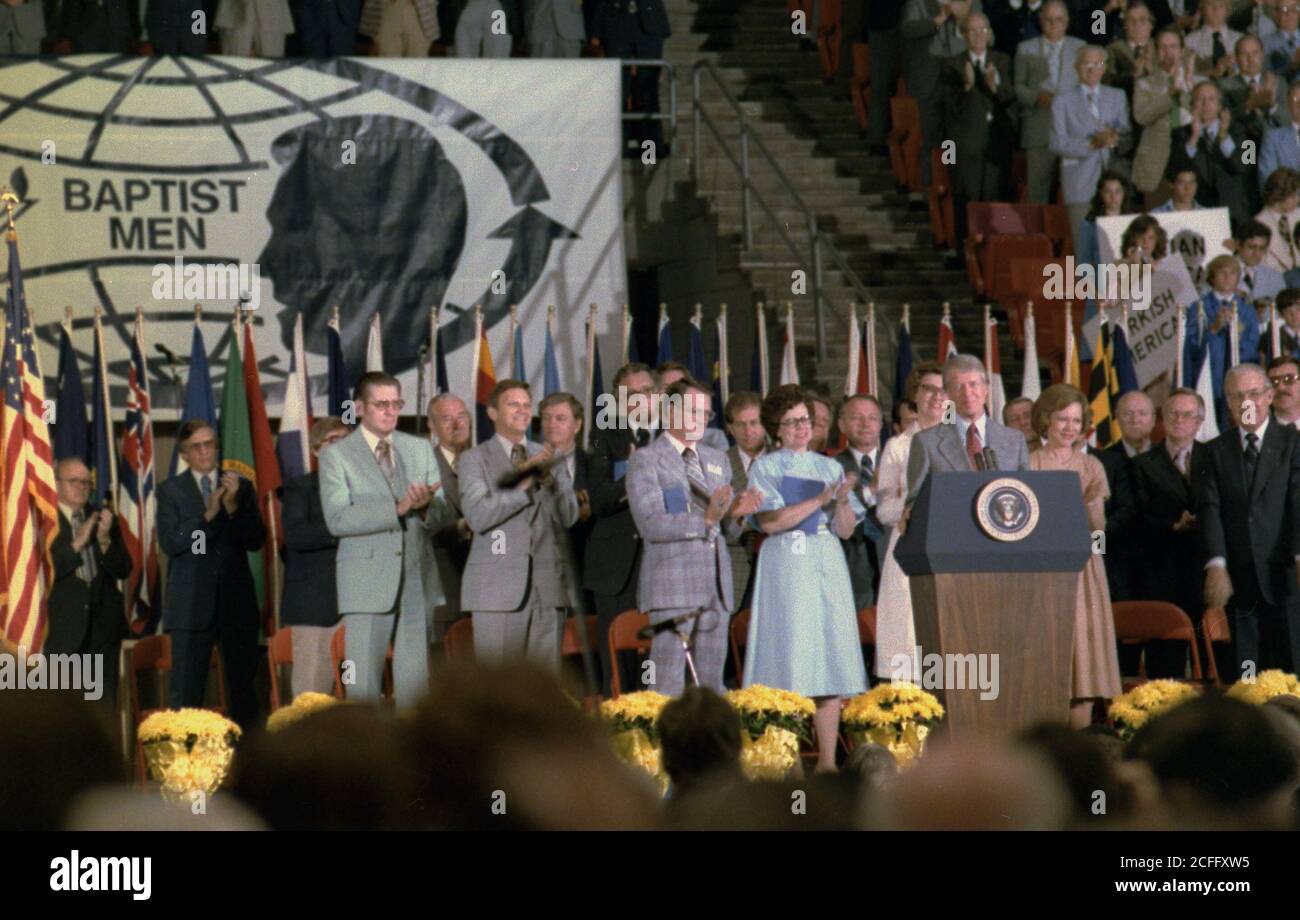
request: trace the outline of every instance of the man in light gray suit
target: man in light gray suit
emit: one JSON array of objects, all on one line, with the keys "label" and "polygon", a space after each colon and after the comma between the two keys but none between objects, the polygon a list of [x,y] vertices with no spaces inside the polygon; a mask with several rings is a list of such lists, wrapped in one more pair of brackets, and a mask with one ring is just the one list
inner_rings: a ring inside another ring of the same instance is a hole
[{"label": "man in light gray suit", "polygon": [[427,414],[434,440],[434,455],[438,464],[443,497],[452,511],[451,520],[433,534],[432,547],[436,577],[440,580],[446,600],[429,608],[433,624],[433,642],[440,643],[453,623],[465,615],[460,603],[461,583],[470,548],[471,532],[462,511],[458,471],[459,458],[469,447],[471,424],[469,413],[463,401],[452,393],[441,393],[430,400]]},{"label": "man in light gray suit", "polygon": [[41,40],[46,36],[46,26],[41,0],[0,0],[0,55],[39,55]]},{"label": "man in light gray suit", "polygon": [[[629,504],[644,545],[637,604],[655,625],[701,610],[701,614],[677,627],[689,637],[699,684],[721,693],[733,596],[731,564],[725,541],[740,534],[740,518],[758,510],[760,498],[756,491],[733,493],[731,467],[725,453],[706,446],[701,441],[711,413],[711,394],[699,383],[687,376],[668,387],[663,405],[665,434],[632,454],[627,471]],[[685,654],[677,634],[671,629],[657,633],[652,642],[653,689],[669,696],[679,695],[685,683]]]},{"label": "man in light gray suit", "polygon": [[1032,204],[1050,203],[1051,187],[1058,159],[1049,147],[1052,102],[1056,96],[1069,91],[1078,83],[1077,73],[1072,64],[1084,42],[1066,34],[1069,10],[1061,0],[1047,0],[1040,9],[1039,20],[1043,35],[1020,43],[1014,59],[1014,75],[1017,98],[1021,107],[1021,145],[1026,151],[1028,196]]},{"label": "man in light gray suit", "polygon": [[1127,175],[1129,166],[1123,159],[1132,148],[1133,140],[1126,96],[1121,89],[1101,85],[1107,53],[1103,47],[1089,45],[1079,50],[1075,64],[1080,83],[1075,89],[1055,97],[1052,104],[1052,124],[1049,146],[1052,153],[1060,157],[1061,184],[1072,228],[1078,227],[1086,214],[1103,171],[1114,168]]},{"label": "man in light gray suit", "polygon": [[526,0],[525,13],[527,20],[527,34],[530,56],[534,58],[579,58],[586,35],[581,0]]},{"label": "man in light gray suit", "polygon": [[[368,372],[359,379],[353,392],[360,419],[358,429],[320,455],[320,485],[322,509],[327,527],[339,540],[336,565],[339,610],[344,619],[347,659],[354,667],[351,697],[369,702],[379,701],[386,654],[391,640],[393,647],[393,676],[395,704],[404,710],[412,707],[428,692],[430,628],[426,607],[425,544],[451,514],[441,494],[438,468],[428,441],[395,430],[403,405],[397,379],[381,372]],[[441,588],[435,579],[427,587],[442,599]]]},{"label": "man in light gray suit", "polygon": [[[578,520],[579,508],[567,467],[562,463],[552,464],[554,450],[526,439],[532,418],[532,400],[527,382],[505,378],[496,384],[488,398],[488,414],[495,427],[496,435],[460,456],[459,473],[462,508],[474,536],[462,584],[461,606],[472,612],[476,656],[482,661],[501,662],[525,656],[549,667],[559,668],[565,614],[579,588],[569,583],[573,567],[568,529]],[[502,488],[503,477],[522,476],[516,484]]]},{"label": "man in light gray suit", "polygon": [[914,501],[929,472],[968,472],[976,469],[974,458],[986,447],[993,450],[999,470],[1028,470],[1028,449],[1024,435],[989,418],[986,409],[989,387],[984,363],[974,355],[960,354],[952,357],[944,365],[943,379],[946,396],[952,401],[956,419],[919,432],[915,437],[909,454],[908,469],[909,501]]}]

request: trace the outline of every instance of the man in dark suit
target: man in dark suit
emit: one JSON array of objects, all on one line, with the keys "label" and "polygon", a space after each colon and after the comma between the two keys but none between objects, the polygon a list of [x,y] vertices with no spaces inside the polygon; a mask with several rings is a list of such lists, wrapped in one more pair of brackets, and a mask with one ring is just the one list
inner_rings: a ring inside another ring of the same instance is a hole
[{"label": "man in dark suit", "polygon": [[[652,438],[650,427],[650,401],[656,385],[652,370],[644,364],[631,363],[619,369],[613,378],[612,394],[628,413],[617,418],[615,428],[593,427],[589,444],[588,492],[592,524],[584,556],[582,587],[592,592],[598,620],[598,650],[603,670],[604,695],[610,695],[613,664],[609,659],[608,630],[615,617],[625,610],[636,609],[641,543],[628,503],[625,478],[628,459],[638,447],[648,446]],[[628,654],[619,665],[622,688],[640,687],[640,681]]]},{"label": "man in dark suit", "polygon": [[1197,488],[1197,524],[1205,565],[1205,606],[1227,608],[1237,668],[1233,678],[1275,667],[1292,672],[1300,661],[1300,596],[1296,583],[1300,545],[1300,440],[1295,429],[1277,423],[1270,415],[1272,392],[1267,375],[1257,364],[1243,363],[1225,374],[1224,391],[1234,426],[1210,443],[1204,470],[1194,472]]},{"label": "man in dark suit", "polygon": [[129,53],[139,36],[140,27],[137,8],[133,0],[61,0],[60,4],[47,9],[47,30],[52,50],[57,54],[104,53]]},{"label": "man in dark suit", "polygon": [[195,12],[203,12],[203,0],[148,0],[145,22],[148,42],[152,45],[154,53],[160,55],[180,55],[199,56],[206,53],[209,30],[205,13],[203,30],[196,32]]},{"label": "man in dark suit", "polygon": [[[583,563],[585,549],[591,526],[591,515],[589,485],[590,472],[587,455],[581,446],[581,436],[584,420],[583,406],[576,397],[567,392],[555,392],[543,399],[537,408],[541,422],[543,443],[551,448],[564,465],[572,482],[579,507],[578,521],[568,529],[573,551],[571,557],[576,570],[570,572],[570,584],[582,585],[581,575],[576,568]],[[590,595],[585,590],[581,592],[582,612],[586,613]]]},{"label": "man in dark suit", "polygon": [[[303,56],[313,58],[335,57],[353,54],[357,38],[357,32],[364,0],[291,0],[291,10]],[[451,31],[442,30],[442,39],[449,42],[454,30],[454,23]]]},{"label": "man in dark suit", "polygon": [[[330,645],[341,619],[338,608],[336,577],[337,538],[328,529],[322,506],[318,471],[312,471],[286,481],[280,489],[281,513],[285,534],[282,555],[284,563],[284,582],[280,615],[281,625],[292,627],[292,665],[291,685],[293,697],[305,692],[332,693],[335,677]],[[349,434],[351,429],[335,416],[314,420],[309,437],[313,457]]]},{"label": "man in dark suit", "polygon": [[[1202,398],[1192,389],[1182,388],[1172,391],[1160,408],[1166,439],[1133,459],[1133,475],[1136,511],[1133,541],[1141,547],[1141,566],[1136,572],[1135,596],[1145,600],[1158,600],[1176,604],[1199,626],[1203,610],[1201,591],[1202,565],[1197,539],[1193,477],[1204,469],[1208,447],[1194,440],[1206,413]],[[1185,675],[1188,652],[1187,642],[1155,641],[1145,644],[1147,675],[1152,678],[1181,678]],[[1137,673],[1137,653],[1129,663],[1122,662],[1121,673]],[[1131,648],[1135,653],[1143,650],[1135,647],[1121,647],[1121,660]]]},{"label": "man in dark suit", "polygon": [[989,0],[984,6],[984,11],[987,15],[994,33],[994,47],[1010,58],[1014,57],[1017,48],[1021,42],[1036,38],[1042,34],[1038,20],[1043,0],[1017,0],[1014,4],[1009,0]]},{"label": "man in dark suit", "polygon": [[889,116],[890,100],[896,84],[895,73],[900,61],[900,45],[899,25],[906,0],[872,0],[864,4],[863,17],[864,38],[870,51],[870,67],[871,93],[868,114],[869,119],[868,140],[876,153],[887,153],[886,141],[890,125]]},{"label": "man in dark suit", "polygon": [[1170,176],[1190,167],[1197,175],[1198,201],[1206,207],[1223,206],[1228,208],[1234,227],[1249,220],[1252,214],[1249,188],[1253,166],[1243,163],[1241,144],[1245,137],[1245,126],[1231,119],[1230,113],[1221,104],[1221,92],[1213,82],[1203,81],[1192,91],[1192,123],[1174,129],[1171,135]]},{"label": "man in dark suit", "polygon": [[443,497],[454,512],[455,520],[433,533],[434,558],[445,598],[432,612],[433,642],[440,643],[452,625],[468,613],[460,607],[460,587],[471,544],[472,533],[466,523],[461,503],[458,469],[459,458],[470,445],[471,419],[465,403],[452,393],[441,393],[429,402],[427,415],[436,444],[434,453],[439,469]]},{"label": "man in dark suit", "polygon": [[991,49],[992,35],[988,20],[983,14],[973,13],[967,17],[963,32],[968,49],[945,60],[941,76],[945,97],[946,137],[956,142],[956,209],[959,239],[965,239],[966,202],[1000,201],[1007,199],[1011,163],[1016,137],[1013,113],[1016,97],[1009,56]]},{"label": "man in dark suit", "polygon": [[835,457],[845,470],[857,477],[856,493],[868,513],[863,522],[857,525],[849,539],[841,541],[846,557],[855,600],[855,608],[859,611],[875,603],[886,546],[886,532],[875,513],[876,500],[870,484],[880,459],[880,437],[883,421],[883,412],[878,399],[869,395],[853,395],[844,400],[838,411],[838,427],[846,437],[848,446]]},{"label": "man in dark suit", "polygon": [[[605,55],[611,58],[660,59],[663,55],[664,40],[672,34],[662,0],[597,0],[592,6],[591,19],[587,32],[594,47],[603,48]],[[622,100],[631,96],[631,111],[642,113],[659,113],[660,67],[638,67],[635,76],[629,76],[627,67],[623,69]],[[656,119],[624,122],[629,149],[624,155],[641,157],[643,140],[652,141],[658,156],[666,155],[661,122]]]},{"label": "man in dark suit", "polygon": [[1110,495],[1106,502],[1106,543],[1105,566],[1112,600],[1141,599],[1138,574],[1143,566],[1143,545],[1133,538],[1136,511],[1133,487],[1133,458],[1150,449],[1155,417],[1154,404],[1143,391],[1132,391],[1119,398],[1114,410],[1122,435],[1121,440],[1103,451],[1088,450],[1101,462],[1106,473]]},{"label": "man in dark suit", "polygon": [[247,554],[263,547],[265,530],[251,483],[233,471],[217,472],[218,441],[216,432],[208,421],[194,418],[183,425],[177,435],[178,448],[190,467],[160,485],[157,497],[157,528],[159,545],[168,558],[163,626],[172,638],[173,667],[170,685],[170,705],[174,708],[202,706],[213,643],[219,642],[226,679],[231,718],[247,730],[257,721],[257,707],[253,685],[257,661],[259,613]]},{"label": "man in dark suit", "polygon": [[127,578],[132,567],[112,512],[88,507],[92,484],[90,471],[80,459],[64,459],[57,464],[56,476],[59,510],[59,532],[51,548],[54,575],[49,597],[49,626],[43,649],[46,654],[87,654],[103,656],[103,702],[110,707],[115,706],[118,677],[119,646],[128,633],[123,599],[116,580]]},{"label": "man in dark suit", "polygon": [[[730,394],[724,409],[724,417],[727,429],[735,443],[726,451],[732,472],[733,494],[740,494],[748,489],[748,472],[754,460],[766,453],[768,448],[766,432],[761,421],[761,398],[758,393],[746,391]],[[743,610],[750,605],[753,587],[756,550],[759,534],[745,521],[738,538],[727,541],[731,555],[734,589],[740,596],[737,607]]]}]

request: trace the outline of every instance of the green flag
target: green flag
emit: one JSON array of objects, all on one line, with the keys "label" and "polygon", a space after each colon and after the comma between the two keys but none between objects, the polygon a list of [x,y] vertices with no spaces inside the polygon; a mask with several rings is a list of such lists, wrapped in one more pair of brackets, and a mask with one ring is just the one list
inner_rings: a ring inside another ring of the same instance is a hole
[{"label": "green flag", "polygon": [[[223,471],[233,471],[251,482],[256,483],[256,469],[252,435],[237,332],[231,338],[227,361],[220,420],[220,433],[222,457],[221,466]],[[248,560],[254,584],[259,610],[263,608],[265,596],[262,550],[248,552]]]}]

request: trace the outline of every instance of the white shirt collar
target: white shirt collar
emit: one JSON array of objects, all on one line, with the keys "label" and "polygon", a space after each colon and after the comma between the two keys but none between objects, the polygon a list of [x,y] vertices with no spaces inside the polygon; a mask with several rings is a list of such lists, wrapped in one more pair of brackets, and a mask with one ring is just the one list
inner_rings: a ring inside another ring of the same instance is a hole
[{"label": "white shirt collar", "polygon": [[449,449],[444,445],[439,444],[438,448],[454,473],[457,467],[458,455]]},{"label": "white shirt collar", "polygon": [[[511,457],[515,444],[501,434],[497,434],[493,437],[502,448],[507,458]],[[519,446],[523,447],[526,455],[528,450],[527,439],[525,438],[519,442]]]},{"label": "white shirt collar", "polygon": [[[975,422],[977,433],[981,443],[981,447],[988,447],[988,443],[986,433],[988,416],[985,412]],[[971,423],[963,417],[957,416],[958,434],[964,446],[967,435],[967,429]]]},{"label": "white shirt collar", "polygon": [[876,465],[880,448],[878,446],[865,453],[849,445],[849,449],[859,467],[863,465],[862,461],[864,456],[869,456],[871,459],[873,471]]},{"label": "white shirt collar", "polygon": [[[1271,415],[1266,417],[1260,427],[1253,433],[1258,436],[1259,442],[1256,446],[1261,450],[1266,431],[1272,419]],[[1238,428],[1240,442],[1243,452],[1248,444],[1246,440],[1248,433],[1245,428]]]},{"label": "white shirt collar", "polygon": [[668,440],[680,455],[689,447],[693,449],[698,457],[699,451],[699,441],[691,445],[677,439],[674,435],[667,431],[664,431],[662,436]]},{"label": "white shirt collar", "polygon": [[[75,510],[61,501],[57,503],[60,511],[67,519],[71,523],[74,519]],[[84,505],[83,507],[83,513],[84,511]]]},{"label": "white shirt collar", "polygon": [[220,479],[220,473],[219,469],[215,468],[206,474],[200,474],[191,467],[189,471],[193,477],[197,487],[198,487],[201,494],[203,489],[202,481],[205,476],[208,477],[213,491],[215,491]]},{"label": "white shirt collar", "polygon": [[[377,446],[381,439],[380,436],[372,432],[362,424],[359,428],[363,435],[371,454],[374,454]],[[383,440],[387,440],[391,446],[392,440],[391,433]]]}]

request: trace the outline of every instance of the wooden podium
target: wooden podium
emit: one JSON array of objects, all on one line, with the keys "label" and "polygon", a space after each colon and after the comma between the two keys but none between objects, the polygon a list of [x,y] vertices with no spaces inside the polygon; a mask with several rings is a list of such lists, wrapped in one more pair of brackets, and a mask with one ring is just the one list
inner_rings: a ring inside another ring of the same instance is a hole
[{"label": "wooden podium", "polygon": [[1066,722],[1069,712],[1077,576],[1089,558],[1091,543],[1079,479],[1072,472],[984,472],[930,474],[912,508],[907,529],[895,548],[896,559],[910,580],[916,636],[920,649],[914,681],[940,698],[948,714],[938,730],[954,734],[1008,734],[1040,721]]}]

